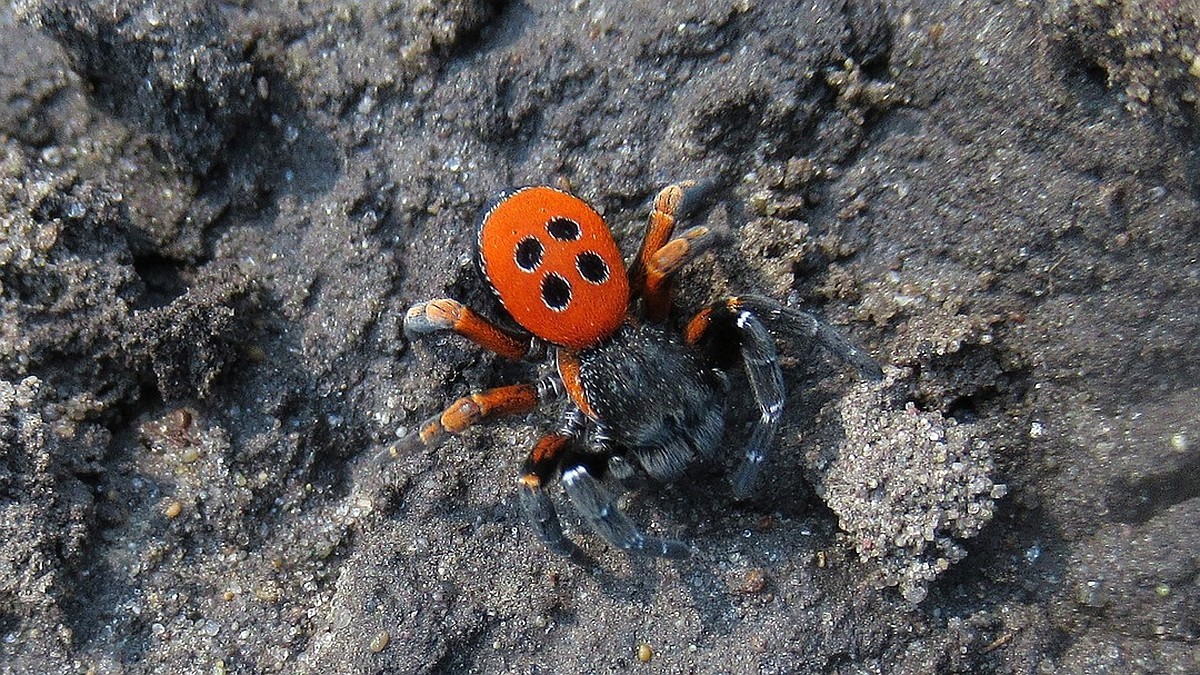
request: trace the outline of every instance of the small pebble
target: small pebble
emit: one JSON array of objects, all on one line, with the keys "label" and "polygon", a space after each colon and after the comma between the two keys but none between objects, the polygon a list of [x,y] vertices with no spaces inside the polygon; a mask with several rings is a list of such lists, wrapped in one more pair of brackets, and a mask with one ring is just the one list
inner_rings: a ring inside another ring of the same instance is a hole
[{"label": "small pebble", "polygon": [[765,570],[758,568],[754,568],[749,570],[744,574],[741,585],[737,588],[740,592],[750,594],[757,594],[762,592],[767,586],[767,576]]},{"label": "small pebble", "polygon": [[386,648],[390,640],[390,633],[386,630],[380,630],[375,636],[370,643],[369,648],[374,653],[380,653]]},{"label": "small pebble", "polygon": [[180,501],[176,500],[169,503],[164,511],[165,516],[171,519],[177,518],[182,513],[182,505]]},{"label": "small pebble", "polygon": [[640,662],[645,663],[650,662],[653,657],[653,649],[646,643],[641,643],[637,649],[637,657]]}]

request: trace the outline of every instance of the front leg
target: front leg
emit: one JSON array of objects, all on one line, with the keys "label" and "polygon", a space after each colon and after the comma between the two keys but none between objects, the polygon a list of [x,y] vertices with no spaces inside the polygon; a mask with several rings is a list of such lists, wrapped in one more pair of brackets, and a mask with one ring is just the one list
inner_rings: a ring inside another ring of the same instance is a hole
[{"label": "front leg", "polygon": [[575,437],[569,430],[543,436],[535,445],[525,460],[522,474],[518,481],[518,496],[526,520],[546,546],[556,553],[570,557],[579,557],[582,553],[577,546],[565,537],[551,498],[545,488],[557,472],[564,450]]},{"label": "front leg", "polygon": [[671,305],[670,281],[674,273],[722,240],[725,232],[700,225],[688,229],[672,239],[650,256],[645,266],[644,288],[642,293],[644,312],[649,321],[660,322],[666,321]]},{"label": "front leg", "polygon": [[784,306],[769,297],[749,295],[736,298],[737,306],[756,315],[774,332],[783,337],[800,336],[814,340],[825,349],[857,370],[860,377],[878,381],[884,377],[879,363],[863,349],[851,341],[840,331],[809,313]]},{"label": "front leg", "polygon": [[[857,370],[860,377],[872,380],[881,380],[883,376],[881,367],[866,351],[852,342],[838,330],[809,313],[787,307],[772,299],[764,296],[746,295],[726,298],[716,302],[697,313],[685,329],[686,341],[693,345],[708,344],[709,352],[713,350],[712,342],[715,336],[719,342],[729,334],[728,328],[734,325],[741,313],[748,313],[756,317],[775,334],[781,337],[801,337],[814,340],[824,348]],[[719,351],[727,351],[724,344],[715,346]]]},{"label": "front leg", "polygon": [[406,314],[404,322],[405,334],[410,337],[444,331],[452,331],[501,356],[515,360],[524,359],[531,351],[535,342],[531,337],[503,329],[457,301],[443,298],[420,303],[411,307]]},{"label": "front leg", "polygon": [[615,546],[632,553],[676,559],[688,558],[692,550],[683,542],[651,536],[641,532],[630,518],[620,511],[616,503],[616,497],[599,482],[585,462],[572,462],[565,466],[562,475],[563,486],[576,509],[594,531]]},{"label": "front leg", "polygon": [[660,323],[666,320],[671,304],[670,276],[681,266],[709,248],[718,237],[708,227],[693,227],[677,237],[673,237],[677,220],[687,206],[713,186],[712,182],[685,181],[664,187],[656,196],[641,245],[628,270],[631,296],[642,299],[644,314],[649,321]]},{"label": "front leg", "polygon": [[671,238],[675,228],[676,214],[684,198],[684,190],[692,184],[684,183],[669,185],[661,190],[655,198],[640,248],[628,270],[631,295],[635,297],[641,296],[645,289],[647,266],[650,257],[667,243]]}]

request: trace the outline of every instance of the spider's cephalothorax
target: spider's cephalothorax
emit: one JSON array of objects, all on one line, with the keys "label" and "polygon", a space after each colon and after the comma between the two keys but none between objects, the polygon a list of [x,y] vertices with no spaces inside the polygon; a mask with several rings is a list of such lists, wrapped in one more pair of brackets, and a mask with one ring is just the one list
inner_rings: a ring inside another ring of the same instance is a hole
[{"label": "spider's cephalothorax", "polygon": [[778,425],[785,392],[772,334],[809,337],[855,367],[864,377],[881,378],[880,367],[864,352],[817,318],[763,297],[739,296],[717,301],[694,316],[680,335],[668,329],[670,275],[709,247],[717,237],[708,227],[695,226],[673,237],[675,218],[687,185],[671,185],[658,193],[640,250],[627,271],[617,246],[600,215],[582,200],[550,187],[528,187],[503,195],[485,212],[479,231],[479,258],[484,276],[508,315],[524,330],[502,328],[452,299],[437,299],[416,305],[408,311],[404,326],[409,336],[451,330],[504,357],[521,360],[545,353],[538,345],[550,345],[557,371],[535,382],[496,388],[461,398],[383,454],[395,454],[407,441],[428,444],[497,416],[527,412],[552,400],[570,399],[559,430],[541,438],[528,454],[518,481],[522,505],[532,525],[550,548],[565,554],[577,550],[564,536],[546,487],[558,478],[574,506],[592,528],[617,547],[634,552],[676,558],[689,555],[684,543],[643,534],[618,507],[612,489],[674,479],[694,460],[712,456],[724,432],[726,381],[722,369],[740,363],[760,412],[732,481],[735,496],[742,499],[753,490],[761,465],[768,457]]}]

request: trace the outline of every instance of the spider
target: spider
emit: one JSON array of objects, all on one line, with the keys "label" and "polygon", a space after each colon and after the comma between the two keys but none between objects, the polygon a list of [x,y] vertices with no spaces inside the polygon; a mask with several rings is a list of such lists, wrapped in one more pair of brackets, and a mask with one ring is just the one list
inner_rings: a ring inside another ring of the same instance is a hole
[{"label": "spider", "polygon": [[[583,200],[550,186],[527,187],[502,194],[483,214],[478,235],[478,260],[484,278],[518,328],[502,326],[452,299],[435,299],[412,306],[403,325],[410,338],[449,330],[508,360],[535,360],[554,356],[555,372],[534,382],[499,387],[461,397],[410,433],[408,441],[427,447],[474,425],[567,399],[558,430],[540,438],[526,456],[518,480],[519,500],[528,520],[550,550],[569,556],[581,550],[565,537],[547,488],[558,478],[573,506],[592,530],[617,547],[633,553],[670,558],[687,558],[692,548],[680,541],[646,534],[618,508],[615,491],[678,478],[694,460],[711,458],[724,435],[728,380],[724,371],[742,364],[759,413],[732,481],[733,495],[740,500],[751,494],[777,431],[786,393],[772,333],[810,338],[857,369],[861,376],[880,379],[881,368],[861,349],[815,317],[762,296],[731,296],[705,307],[688,322],[681,336],[669,328],[671,275],[720,239],[718,230],[696,225],[673,237],[677,215],[691,182],[662,188],[655,200],[640,249],[627,270],[617,245],[601,216]],[[397,454],[405,438],[380,455]]]}]

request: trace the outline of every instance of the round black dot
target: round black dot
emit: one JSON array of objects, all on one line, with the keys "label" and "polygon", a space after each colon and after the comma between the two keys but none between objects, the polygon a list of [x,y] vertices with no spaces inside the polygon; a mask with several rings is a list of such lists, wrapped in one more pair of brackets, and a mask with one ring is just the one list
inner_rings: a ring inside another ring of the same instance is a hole
[{"label": "round black dot", "polygon": [[549,308],[555,311],[561,311],[567,308],[571,299],[571,289],[567,280],[555,273],[545,275],[542,281],[541,288],[542,299]]},{"label": "round black dot", "polygon": [[551,236],[560,241],[574,241],[579,239],[581,234],[581,229],[579,224],[569,218],[561,216],[557,216],[550,219],[547,225],[547,230]]},{"label": "round black dot", "polygon": [[581,276],[586,280],[594,284],[603,284],[609,277],[609,267],[597,253],[590,251],[586,251],[577,255],[576,262],[576,266]]},{"label": "round black dot", "polygon": [[527,272],[532,272],[537,269],[541,262],[543,257],[544,249],[543,245],[534,237],[526,237],[517,244],[515,251],[515,261],[520,269]]}]

